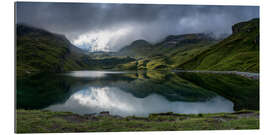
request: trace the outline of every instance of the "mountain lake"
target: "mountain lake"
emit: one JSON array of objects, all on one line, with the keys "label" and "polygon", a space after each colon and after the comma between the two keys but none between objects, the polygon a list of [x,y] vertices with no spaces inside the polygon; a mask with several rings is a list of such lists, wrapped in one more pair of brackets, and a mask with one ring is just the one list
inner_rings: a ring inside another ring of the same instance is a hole
[{"label": "mountain lake", "polygon": [[210,113],[227,112],[232,112],[243,109],[259,109],[259,80],[250,79],[242,76],[231,74],[219,74],[201,73],[181,72],[159,71],[73,71],[71,72],[55,74],[40,74],[23,78],[17,78],[16,104],[16,108],[21,109],[42,109],[46,110],[71,112],[79,114],[92,114],[107,111],[113,115],[124,116],[147,116],[152,113],[161,113],[170,112],[188,114]]}]

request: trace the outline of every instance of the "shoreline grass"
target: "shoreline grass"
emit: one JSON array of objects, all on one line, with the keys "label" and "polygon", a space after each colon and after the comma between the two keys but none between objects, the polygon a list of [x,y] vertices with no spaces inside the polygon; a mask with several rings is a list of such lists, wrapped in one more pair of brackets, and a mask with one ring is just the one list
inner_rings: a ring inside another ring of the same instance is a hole
[{"label": "shoreline grass", "polygon": [[80,115],[69,112],[55,112],[44,110],[16,110],[16,133],[51,133],[74,132],[110,132],[133,131],[172,131],[195,130],[218,130],[253,129],[259,129],[259,111],[245,110],[237,111],[233,113],[224,113],[202,114],[185,114],[167,113],[151,114],[147,117],[128,116],[128,117],[113,116],[109,114],[87,115]]}]

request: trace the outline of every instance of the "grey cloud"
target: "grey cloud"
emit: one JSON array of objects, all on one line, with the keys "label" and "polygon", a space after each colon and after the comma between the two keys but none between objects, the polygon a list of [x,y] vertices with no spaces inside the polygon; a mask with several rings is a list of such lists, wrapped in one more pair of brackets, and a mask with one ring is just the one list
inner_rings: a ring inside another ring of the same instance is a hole
[{"label": "grey cloud", "polygon": [[136,39],[143,38],[152,42],[156,42],[168,35],[173,34],[177,34],[201,32],[227,33],[231,33],[231,25],[241,21],[245,21],[259,16],[259,7],[253,6],[217,6],[195,5],[149,5],[127,4],[107,4],[85,3],[49,3],[27,2],[16,2],[17,23],[24,23],[49,30],[53,32],[64,34],[71,40],[76,39],[80,35],[90,31],[115,29],[123,27],[127,25],[134,27],[136,31],[134,31],[123,37],[124,39],[119,38],[119,42],[115,42],[110,46],[118,48],[116,50]]}]

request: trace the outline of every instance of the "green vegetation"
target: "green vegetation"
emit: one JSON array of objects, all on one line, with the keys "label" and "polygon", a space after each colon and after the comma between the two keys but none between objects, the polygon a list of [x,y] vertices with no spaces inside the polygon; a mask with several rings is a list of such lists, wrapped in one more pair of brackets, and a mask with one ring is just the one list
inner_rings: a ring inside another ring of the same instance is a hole
[{"label": "green vegetation", "polygon": [[106,132],[129,131],[168,131],[191,130],[223,130],[230,129],[228,130],[237,129],[259,129],[259,112],[255,111],[251,111],[245,110],[233,113],[202,114],[178,114],[170,113],[152,114],[147,117],[140,117],[132,116],[126,117],[112,116],[108,114],[104,115],[100,114],[95,116],[93,115],[79,115],[68,112],[53,112],[42,110],[16,110],[16,133],[41,133],[64,132]]},{"label": "green vegetation", "polygon": [[196,56],[192,59],[186,62],[178,67],[183,68],[189,70],[225,70],[230,71],[234,70],[238,71],[255,72],[259,72],[259,19],[254,19],[248,22],[244,22],[234,25],[233,28],[234,31],[232,35],[217,44],[213,46]]},{"label": "green vegetation", "polygon": [[[218,41],[210,38],[209,35],[199,34],[191,34],[175,36],[169,36],[162,42],[155,45],[147,45],[151,47],[151,51],[147,53],[143,52],[144,55],[141,55],[142,50],[148,50],[145,46],[141,47],[139,51],[136,51],[136,46],[131,47],[131,45],[123,49],[127,51],[130,47],[135,51],[131,52],[137,57],[141,57],[135,62],[123,64],[117,68],[121,69],[138,70],[144,69],[151,70],[185,69],[186,70],[208,70],[231,71],[259,72],[259,19],[252,19],[254,20],[233,25],[233,34],[227,38],[221,41]],[[137,63],[142,61],[146,62],[143,66]]]},{"label": "green vegetation", "polygon": [[[140,40],[138,40],[142,42],[135,42],[136,44],[132,43],[132,44],[128,46],[123,48],[119,53],[124,54],[123,52],[129,52],[127,54],[128,56],[132,56],[136,58],[136,62],[125,63],[119,66],[118,65],[118,69],[133,70],[163,70],[174,69],[178,68],[178,66],[192,58],[217,42],[218,41],[210,37],[212,35],[204,34],[187,34],[185,35],[169,36],[163,41],[154,45],[148,44]],[[133,55],[128,55],[128,54],[132,54]]]},{"label": "green vegetation", "polygon": [[214,44],[217,41],[211,41],[207,42],[203,42],[192,44],[178,44],[177,46],[173,47],[167,47],[163,44],[152,47],[152,51],[147,54],[151,56],[139,56],[141,55],[136,56],[137,58],[136,62],[125,63],[121,65],[118,66],[118,69],[131,70],[163,70],[178,69],[180,65],[191,59],[198,54],[199,54]]}]

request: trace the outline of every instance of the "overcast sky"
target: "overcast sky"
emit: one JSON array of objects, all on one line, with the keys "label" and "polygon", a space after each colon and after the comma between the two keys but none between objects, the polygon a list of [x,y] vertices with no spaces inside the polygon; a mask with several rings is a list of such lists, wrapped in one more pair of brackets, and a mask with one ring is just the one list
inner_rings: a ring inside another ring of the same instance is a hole
[{"label": "overcast sky", "polygon": [[70,3],[42,3],[20,2],[16,4],[17,16],[17,23],[23,23],[48,30],[55,33],[64,34],[75,46],[92,46],[92,50],[101,50],[105,51],[109,50],[116,51],[135,40],[140,39],[144,39],[153,43],[157,42],[163,39],[168,35],[175,34],[195,33],[204,32],[212,32],[216,34],[231,33],[231,26],[238,22],[250,20],[250,19],[259,17],[259,7],[253,6],[207,6],[173,5],[153,5],[119,4]]}]

